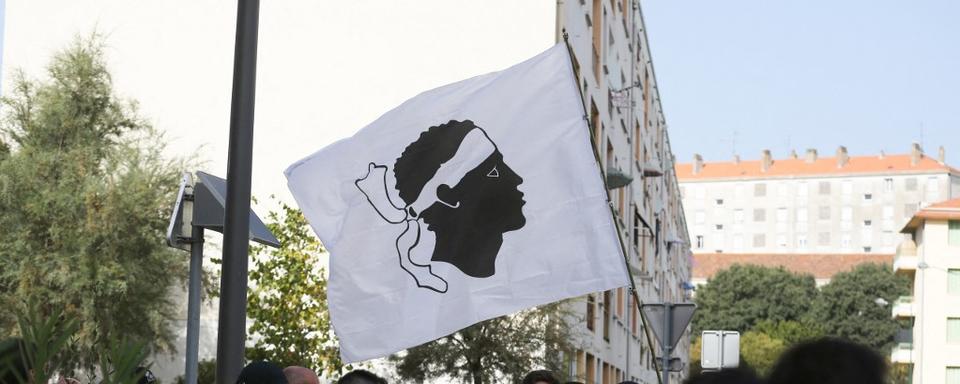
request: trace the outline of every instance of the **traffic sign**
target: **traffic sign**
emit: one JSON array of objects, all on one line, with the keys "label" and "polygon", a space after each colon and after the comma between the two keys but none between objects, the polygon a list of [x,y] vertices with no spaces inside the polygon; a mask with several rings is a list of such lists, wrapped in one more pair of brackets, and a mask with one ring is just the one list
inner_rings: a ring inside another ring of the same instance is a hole
[{"label": "traffic sign", "polygon": [[[674,304],[654,303],[652,304],[645,304],[641,307],[644,318],[650,325],[650,328],[659,343],[665,344],[671,349],[677,344],[691,320],[696,308],[695,304],[689,303]],[[670,323],[669,340],[664,341],[664,337],[665,329],[664,325],[668,320]],[[665,316],[667,307],[670,307],[669,321]]]}]

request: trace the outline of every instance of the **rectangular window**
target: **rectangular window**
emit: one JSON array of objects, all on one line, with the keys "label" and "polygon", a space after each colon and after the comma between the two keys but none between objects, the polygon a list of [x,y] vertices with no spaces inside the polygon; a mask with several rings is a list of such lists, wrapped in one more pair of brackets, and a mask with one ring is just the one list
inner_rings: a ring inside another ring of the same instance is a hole
[{"label": "rectangular window", "polygon": [[715,230],[718,231],[723,231],[724,229],[724,225],[722,224],[716,224],[715,226]]},{"label": "rectangular window", "polygon": [[761,208],[755,208],[753,212],[753,218],[754,222],[762,222],[766,221],[765,209]]},{"label": "rectangular window", "polygon": [[609,341],[610,339],[611,312],[611,291],[604,291],[603,302],[603,336],[604,340]]},{"label": "rectangular window", "polygon": [[939,195],[939,183],[937,177],[929,177],[927,181],[925,189],[926,196],[926,200],[931,203],[936,202],[940,199]]},{"label": "rectangular window", "polygon": [[601,63],[602,37],[602,4],[600,0],[594,0],[592,10],[592,38],[593,70],[597,84],[601,82],[601,76],[602,72],[600,67]]},{"label": "rectangular window", "polygon": [[905,179],[905,189],[908,191],[916,191],[918,186],[918,183],[917,178],[911,178],[913,177]]},{"label": "rectangular window", "polygon": [[695,189],[695,197],[698,199],[704,199],[705,197],[705,188],[701,186],[696,186]]},{"label": "rectangular window", "polygon": [[786,223],[788,214],[787,213],[787,208],[778,208],[776,212],[776,221],[779,223]]},{"label": "rectangular window", "polygon": [[697,235],[696,238],[696,248],[698,249],[702,249],[704,246],[704,237],[701,235]]},{"label": "rectangular window", "polygon": [[777,243],[777,247],[781,249],[785,249],[787,246],[787,236],[784,234],[778,234],[776,238]]},{"label": "rectangular window", "polygon": [[851,195],[853,191],[853,185],[851,180],[843,180],[841,183],[841,194],[847,196],[847,195]]},{"label": "rectangular window", "polygon": [[596,302],[595,298],[593,294],[589,294],[587,297],[587,305],[585,319],[587,328],[592,331],[595,330],[595,310]]},{"label": "rectangular window", "polygon": [[892,206],[884,206],[882,209],[882,215],[883,219],[888,220],[893,219],[894,215],[894,210]]},{"label": "rectangular window", "polygon": [[703,224],[705,221],[705,212],[701,210],[699,210],[695,212],[695,220],[694,220],[696,224]]},{"label": "rectangular window", "polygon": [[740,198],[742,198],[744,194],[744,185],[742,184],[736,184],[735,189],[735,197]]},{"label": "rectangular window", "polygon": [[884,181],[884,192],[893,192],[894,188],[893,178],[885,178]]},{"label": "rectangular window", "polygon": [[777,191],[778,189],[778,196],[781,197],[787,197],[788,193],[788,186],[784,183],[781,182],[778,186]]},{"label": "rectangular window", "polygon": [[960,246],[960,220],[950,220],[948,223],[948,244],[951,246]]},{"label": "rectangular window", "polygon": [[960,295],[960,269],[948,269],[948,293],[954,295]]},{"label": "rectangular window", "polygon": [[756,183],[754,186],[754,196],[757,197],[761,197],[766,196],[766,184],[764,183]]},{"label": "rectangular window", "polygon": [[623,319],[623,315],[624,305],[623,307],[624,299],[624,288],[618,288],[617,291],[617,308],[616,312],[618,318]]},{"label": "rectangular window", "polygon": [[765,246],[765,234],[754,234],[753,243],[753,247],[758,248],[766,247]]},{"label": "rectangular window", "polygon": [[722,250],[724,246],[724,235],[721,233],[717,233],[713,235],[714,238],[712,246],[717,252],[722,252]]},{"label": "rectangular window", "polygon": [[866,203],[872,202],[873,198],[873,194],[871,193],[865,193],[863,196],[863,202]]},{"label": "rectangular window", "polygon": [[818,186],[818,190],[820,195],[826,195],[830,194],[831,191],[831,187],[830,182],[826,181],[821,181]]},{"label": "rectangular window", "polygon": [[805,249],[807,246],[807,238],[806,234],[798,234],[796,235],[797,239],[797,247],[801,249]]},{"label": "rectangular window", "polygon": [[851,235],[847,233],[845,233],[841,235],[841,248],[847,249],[850,247],[851,243]]},{"label": "rectangular window", "polygon": [[960,343],[960,318],[947,318],[947,328],[946,341],[951,344],[956,343]]},{"label": "rectangular window", "polygon": [[721,206],[724,205],[724,200],[722,199],[715,199],[715,203],[717,206]]},{"label": "rectangular window", "polygon": [[803,224],[805,224],[808,220],[808,212],[807,208],[797,208],[797,222]]},{"label": "rectangular window", "polygon": [[797,195],[804,198],[808,196],[809,186],[808,188],[808,183],[804,182],[800,182],[798,185],[797,191]]},{"label": "rectangular window", "polygon": [[828,206],[820,206],[818,210],[818,218],[821,220],[829,220],[830,218],[830,207]]},{"label": "rectangular window", "polygon": [[907,218],[912,218],[913,216],[916,212],[918,208],[918,204],[916,203],[908,203],[904,205],[904,217]]},{"label": "rectangular window", "polygon": [[830,244],[830,232],[821,232],[819,233],[818,234],[818,245],[821,246],[829,246]]},{"label": "rectangular window", "polygon": [[852,208],[850,207],[842,207],[841,212],[841,221],[851,221],[852,219]]},{"label": "rectangular window", "polygon": [[733,213],[733,220],[735,224],[742,224],[744,220],[744,213],[743,209],[735,209]]},{"label": "rectangular window", "polygon": [[631,295],[628,295],[627,299],[629,303],[628,308],[629,306],[631,321],[631,327],[632,335],[637,336],[638,328],[638,323],[637,319],[641,316],[640,315],[636,308],[636,302]]},{"label": "rectangular window", "polygon": [[946,384],[960,384],[960,367],[946,367]]},{"label": "rectangular window", "polygon": [[586,364],[585,375],[584,379],[586,384],[596,384],[596,378],[595,380],[596,372],[596,363],[595,359],[593,355],[587,352],[586,357]]},{"label": "rectangular window", "polygon": [[737,234],[733,236],[733,249],[736,251],[741,251],[743,248],[743,239],[742,235],[738,234]]}]

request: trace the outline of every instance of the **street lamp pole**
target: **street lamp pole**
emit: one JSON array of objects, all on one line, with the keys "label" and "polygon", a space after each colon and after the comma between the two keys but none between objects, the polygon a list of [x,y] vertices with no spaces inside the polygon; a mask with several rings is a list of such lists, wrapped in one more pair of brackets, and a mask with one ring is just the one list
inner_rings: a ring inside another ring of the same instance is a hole
[{"label": "street lamp pole", "polygon": [[238,5],[229,139],[227,181],[224,218],[224,245],[222,257],[221,290],[218,331],[217,366],[216,380],[218,384],[227,384],[235,382],[243,366],[246,335],[246,312],[249,239],[249,219],[251,192],[251,176],[258,26],[259,0],[239,0]]}]

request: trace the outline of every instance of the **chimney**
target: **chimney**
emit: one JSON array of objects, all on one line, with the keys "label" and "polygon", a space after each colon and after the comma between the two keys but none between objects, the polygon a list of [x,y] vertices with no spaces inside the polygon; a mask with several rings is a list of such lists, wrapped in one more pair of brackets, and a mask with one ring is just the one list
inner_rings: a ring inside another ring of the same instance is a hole
[{"label": "chimney", "polygon": [[845,146],[839,146],[836,153],[837,163],[837,167],[840,168],[844,167],[848,163],[849,159],[847,150]]},{"label": "chimney", "polygon": [[798,159],[798,155],[796,151],[797,150],[791,149],[790,154],[790,158],[795,160]]},{"label": "chimney", "polygon": [[938,162],[942,165],[946,164],[945,163],[945,148],[942,146],[940,146],[938,152]]},{"label": "chimney", "polygon": [[733,158],[734,164],[739,165],[741,160],[739,155],[737,155],[735,154]]},{"label": "chimney", "polygon": [[817,150],[811,148],[806,150],[805,161],[805,163],[809,164],[813,164],[817,159]]},{"label": "chimney", "polygon": [[884,150],[880,150],[879,155],[879,159],[883,160],[884,159],[886,155]]},{"label": "chimney", "polygon": [[765,149],[762,153],[761,171],[763,172],[767,172],[772,164],[773,162],[770,150]]},{"label": "chimney", "polygon": [[696,175],[700,173],[702,171],[703,167],[703,160],[701,155],[699,154],[694,154],[693,174]]},{"label": "chimney", "polygon": [[921,148],[920,144],[916,142],[912,144],[911,157],[911,166],[916,166],[919,164],[923,154],[922,148]]}]

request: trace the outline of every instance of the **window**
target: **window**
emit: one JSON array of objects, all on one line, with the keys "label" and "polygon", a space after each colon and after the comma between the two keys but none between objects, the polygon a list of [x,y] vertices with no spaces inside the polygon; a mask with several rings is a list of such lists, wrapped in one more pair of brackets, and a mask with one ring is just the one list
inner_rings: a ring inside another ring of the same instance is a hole
[{"label": "window", "polygon": [[724,225],[722,224],[716,224],[715,226],[715,230],[718,231],[723,231],[724,227]]},{"label": "window", "polygon": [[722,199],[715,199],[715,204],[718,206],[722,206],[724,204],[724,200]]},{"label": "window", "polygon": [[702,249],[704,246],[704,237],[701,235],[697,235],[696,238],[696,248],[698,249]]},{"label": "window", "polygon": [[784,183],[780,183],[777,189],[779,198],[780,197],[787,197],[788,193],[788,189],[786,184]]},{"label": "window", "polygon": [[754,185],[754,196],[757,197],[761,197],[766,196],[766,184],[764,183],[758,183]]},{"label": "window", "polygon": [[841,248],[847,249],[850,247],[851,241],[851,235],[847,233],[845,233],[841,235]]},{"label": "window", "polygon": [[872,227],[872,220],[864,220],[863,223],[864,228],[868,229]]},{"label": "window", "polygon": [[806,234],[798,234],[796,235],[797,241],[797,247],[801,249],[805,249],[807,246],[807,238]]},{"label": "window", "polygon": [[818,234],[818,245],[821,246],[829,246],[830,244],[830,232],[821,232],[819,233]]},{"label": "window", "polygon": [[601,64],[602,36],[602,17],[603,13],[601,0],[594,0],[592,10],[592,31],[593,65],[593,70],[597,84],[601,82],[601,76],[602,72],[600,68]]},{"label": "window", "polygon": [[948,294],[956,295],[960,295],[960,269],[948,269]]},{"label": "window", "polygon": [[913,216],[916,212],[918,208],[918,204],[916,203],[908,203],[904,205],[904,217],[907,218],[912,218]]},{"label": "window", "polygon": [[803,207],[805,208],[797,208],[797,222],[803,224],[805,224],[808,220],[808,212],[807,208]]},{"label": "window", "polygon": [[695,223],[698,224],[703,224],[705,221],[705,212],[701,210],[699,210],[695,212]]},{"label": "window", "polygon": [[736,184],[735,189],[735,197],[740,198],[742,198],[744,194],[744,185],[742,184]]},{"label": "window", "polygon": [[741,251],[743,248],[743,239],[742,235],[738,234],[737,234],[733,236],[733,249],[737,251]]},{"label": "window", "polygon": [[755,208],[753,212],[753,218],[754,222],[762,222],[766,221],[765,209],[761,208]]},{"label": "window", "polygon": [[735,224],[742,224],[744,220],[744,214],[743,209],[735,209],[733,213],[733,220]]},{"label": "window", "polygon": [[805,182],[800,182],[798,185],[797,191],[797,195],[804,198],[808,196],[808,190],[809,192],[808,184]]},{"label": "window", "polygon": [[696,186],[695,189],[695,197],[698,199],[704,199],[705,197],[705,188],[701,186]]},{"label": "window", "polygon": [[926,188],[925,186],[926,200],[929,202],[935,202],[939,200],[939,183],[937,177],[931,177],[927,179]]},{"label": "window", "polygon": [[845,196],[851,195],[853,191],[853,185],[851,180],[843,180],[841,183],[841,194]]},{"label": "window", "polygon": [[863,201],[866,203],[872,202],[873,197],[872,193],[865,193],[863,196]]},{"label": "window", "polygon": [[818,190],[820,195],[825,195],[830,194],[831,190],[830,182],[826,181],[821,181],[818,186]]},{"label": "window", "polygon": [[870,253],[872,251],[872,247],[870,246],[864,246],[863,248],[863,252],[866,253]]},{"label": "window", "polygon": [[586,327],[591,331],[595,330],[595,312],[596,302],[595,298],[593,294],[589,294],[587,297],[586,322]]},{"label": "window", "polygon": [[960,220],[950,220],[948,223],[948,244],[951,246],[960,246]]},{"label": "window", "polygon": [[720,251],[721,253],[724,246],[725,241],[724,236],[722,233],[715,233],[713,236],[713,242],[712,247],[719,253]]},{"label": "window", "polygon": [[946,341],[949,343],[960,343],[960,318],[947,318],[947,330]]},{"label": "window", "polygon": [[894,188],[893,179],[891,178],[885,178],[884,181],[884,192],[893,192]]},{"label": "window", "polygon": [[624,305],[623,307],[624,299],[624,288],[618,288],[617,291],[617,309],[616,311],[617,317],[623,319],[624,313]]},{"label": "window", "polygon": [[946,384],[960,384],[960,367],[946,367]]},{"label": "window", "polygon": [[604,291],[603,298],[603,324],[602,322],[603,330],[603,336],[604,340],[609,341],[610,339],[611,307],[611,291]]},{"label": "window", "polygon": [[847,221],[847,222],[852,220],[852,208],[850,207],[842,207],[841,210],[841,221]]},{"label": "window", "polygon": [[882,234],[882,241],[884,246],[890,247],[894,246],[894,239],[895,239],[893,231],[889,230],[885,230]]},{"label": "window", "polygon": [[787,208],[778,208],[776,212],[776,221],[779,223],[786,223],[787,221]]},{"label": "window", "polygon": [[586,359],[585,380],[586,384],[595,384],[596,382],[595,375],[596,377],[596,363],[595,359],[593,355],[589,353],[586,354]]},{"label": "window", "polygon": [[787,246],[787,236],[784,234],[778,234],[776,238],[777,243],[777,247],[781,249],[785,249]]},{"label": "window", "polygon": [[753,242],[753,246],[756,248],[760,248],[765,247],[765,234],[754,234]]},{"label": "window", "polygon": [[892,220],[894,216],[894,210],[892,206],[884,206],[882,209],[882,216],[884,220]]},{"label": "window", "polygon": [[908,191],[916,191],[918,186],[918,182],[917,178],[909,178],[905,179],[905,189]]},{"label": "window", "polygon": [[818,218],[821,220],[829,220],[830,218],[830,207],[828,206],[820,206],[818,212]]}]

